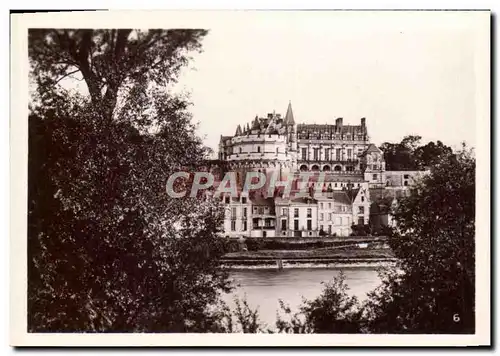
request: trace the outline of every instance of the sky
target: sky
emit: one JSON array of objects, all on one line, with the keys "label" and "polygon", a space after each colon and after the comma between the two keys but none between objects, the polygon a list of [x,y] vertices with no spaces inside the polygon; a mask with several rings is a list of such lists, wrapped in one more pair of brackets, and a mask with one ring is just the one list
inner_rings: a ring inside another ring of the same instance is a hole
[{"label": "sky", "polygon": [[439,140],[456,148],[463,142],[475,147],[475,98],[477,86],[474,73],[476,49],[473,27],[464,13],[442,12],[411,13],[401,12],[323,12],[261,12],[254,16],[237,18],[232,21],[213,21],[203,42],[203,53],[193,55],[193,60],[181,75],[176,89],[190,91],[194,121],[199,122],[199,133],[205,137],[205,143],[217,152],[220,135],[233,135],[237,125],[249,123],[256,115],[263,116],[270,112],[285,114],[288,103],[292,103],[296,123],[334,124],[336,117],[343,117],[344,124],[359,124],[361,118],[365,116],[371,141],[377,145],[387,141],[398,142],[406,135],[414,134],[422,136],[422,143]]}]

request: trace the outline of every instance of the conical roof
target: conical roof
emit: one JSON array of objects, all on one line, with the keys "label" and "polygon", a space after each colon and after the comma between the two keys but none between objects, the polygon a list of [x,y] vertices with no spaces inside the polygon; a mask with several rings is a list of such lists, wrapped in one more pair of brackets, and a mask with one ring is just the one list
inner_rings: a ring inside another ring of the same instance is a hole
[{"label": "conical roof", "polygon": [[258,129],[260,128],[260,124],[258,118],[258,116],[256,116],[252,124],[252,129]]},{"label": "conical roof", "polygon": [[288,125],[295,125],[295,121],[294,119],[293,112],[291,104],[291,102],[289,102],[289,103],[285,117],[285,124]]}]

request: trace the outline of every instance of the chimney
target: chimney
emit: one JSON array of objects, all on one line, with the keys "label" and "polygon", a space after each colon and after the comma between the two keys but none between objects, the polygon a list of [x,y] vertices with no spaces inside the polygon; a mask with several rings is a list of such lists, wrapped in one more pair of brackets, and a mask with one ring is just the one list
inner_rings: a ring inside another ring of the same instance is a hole
[{"label": "chimney", "polygon": [[343,123],[343,118],[337,118],[336,121],[336,126],[338,127],[342,127]]},{"label": "chimney", "polygon": [[272,119],[273,115],[273,113],[268,113],[267,115],[268,119]]},{"label": "chimney", "polygon": [[366,118],[361,118],[361,125],[362,127],[366,127]]}]

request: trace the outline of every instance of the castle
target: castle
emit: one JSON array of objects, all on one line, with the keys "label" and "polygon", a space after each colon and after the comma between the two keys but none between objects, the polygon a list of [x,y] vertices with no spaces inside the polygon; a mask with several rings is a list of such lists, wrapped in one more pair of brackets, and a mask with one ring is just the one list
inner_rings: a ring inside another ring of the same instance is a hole
[{"label": "castle", "polygon": [[337,118],[334,125],[296,124],[291,103],[289,103],[285,116],[271,112],[264,118],[256,116],[251,123],[237,126],[234,136],[221,136],[219,146],[219,162],[223,162],[227,170],[237,172],[239,177],[248,172],[260,172],[268,175],[275,174],[279,177],[296,177],[306,172],[321,174],[323,179],[317,183],[299,180],[295,189],[314,188],[308,196],[292,198],[252,196],[224,197],[225,212],[224,235],[230,237],[296,237],[347,236],[351,234],[353,225],[366,225],[375,223],[381,225],[391,224],[389,210],[390,206],[397,203],[397,197],[406,194],[408,187],[426,172],[418,171],[386,171],[383,153],[370,140],[365,117],[360,119],[360,125],[345,125],[342,118]]}]

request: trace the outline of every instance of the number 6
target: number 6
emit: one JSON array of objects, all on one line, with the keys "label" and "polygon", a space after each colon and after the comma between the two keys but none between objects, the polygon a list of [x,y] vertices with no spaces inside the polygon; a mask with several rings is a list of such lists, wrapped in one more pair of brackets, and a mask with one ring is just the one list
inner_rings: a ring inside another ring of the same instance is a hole
[{"label": "number 6", "polygon": [[454,314],[453,317],[453,321],[455,322],[459,322],[460,320],[459,314]]}]

